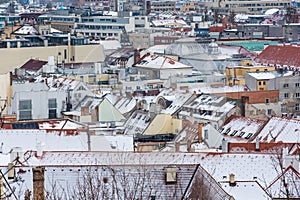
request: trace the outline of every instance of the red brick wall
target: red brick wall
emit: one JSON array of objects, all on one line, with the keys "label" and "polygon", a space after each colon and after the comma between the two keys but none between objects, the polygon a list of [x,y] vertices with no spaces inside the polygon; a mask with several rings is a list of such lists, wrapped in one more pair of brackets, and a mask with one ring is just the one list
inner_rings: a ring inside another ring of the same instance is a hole
[{"label": "red brick wall", "polygon": [[248,103],[251,104],[266,103],[266,98],[268,98],[270,99],[270,103],[274,103],[274,100],[276,97],[278,102],[279,98],[279,90],[265,90],[261,91],[251,91],[233,92],[222,93],[216,94],[220,96],[225,96],[229,98],[236,99],[241,99],[242,96],[246,96],[250,98],[249,99]]}]

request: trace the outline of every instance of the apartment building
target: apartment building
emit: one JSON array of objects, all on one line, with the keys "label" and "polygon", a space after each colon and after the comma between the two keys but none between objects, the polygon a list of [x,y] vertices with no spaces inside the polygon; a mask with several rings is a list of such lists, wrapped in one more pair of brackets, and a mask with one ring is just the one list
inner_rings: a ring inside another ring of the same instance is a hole
[{"label": "apartment building", "polygon": [[40,25],[41,24],[50,24],[52,29],[53,28],[59,30],[59,31],[72,33],[75,27],[75,23],[79,21],[81,17],[77,16],[69,15],[66,13],[64,13],[59,15],[49,14],[40,15],[37,19]]},{"label": "apartment building", "polygon": [[291,1],[289,0],[275,1],[277,0],[251,0],[247,1],[227,0],[212,0],[212,5],[216,7],[219,7],[226,8],[235,12],[236,13],[241,13],[241,12],[245,13],[256,14],[261,14],[263,10],[264,11],[268,9],[276,8],[281,9],[288,7],[291,3]]},{"label": "apartment building", "polygon": [[120,41],[121,41],[122,34],[123,34],[127,32],[134,32],[135,28],[135,21],[134,17],[128,17],[108,16],[85,16],[81,18],[81,22],[77,23],[76,24],[75,32],[83,34],[85,36],[86,36],[104,39],[110,38],[111,39],[116,39]]},{"label": "apartment building", "polygon": [[246,73],[251,72],[255,72],[270,71],[274,71],[276,67],[272,66],[257,66],[247,65],[245,66],[238,66],[226,67],[225,74],[226,72],[226,85],[232,86],[233,85],[245,85],[245,79]]},{"label": "apartment building", "polygon": [[151,4],[151,12],[172,12],[176,10],[176,2],[174,1],[152,1]]}]

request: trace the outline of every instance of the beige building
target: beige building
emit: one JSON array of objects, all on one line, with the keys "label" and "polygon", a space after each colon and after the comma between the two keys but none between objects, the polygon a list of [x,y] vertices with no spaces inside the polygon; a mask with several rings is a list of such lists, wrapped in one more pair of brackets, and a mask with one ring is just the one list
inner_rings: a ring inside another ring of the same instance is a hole
[{"label": "beige building", "polygon": [[217,0],[213,0],[212,3],[214,7],[217,7],[226,8],[235,12],[235,13],[239,13],[241,12],[246,13],[261,14],[261,11],[263,11],[276,8],[281,9],[285,8],[289,6],[291,2],[290,0],[279,0],[281,1],[273,0],[254,0],[242,1],[222,0],[221,1]]},{"label": "beige building", "polygon": [[171,12],[176,10],[176,2],[174,1],[152,1],[151,4],[151,12]]},{"label": "beige building", "polygon": [[130,43],[132,44],[135,49],[146,49],[150,47],[150,34],[148,33],[144,33],[138,32],[140,33],[133,32],[128,34],[129,36]]},{"label": "beige building", "polygon": [[1,85],[0,94],[0,118],[3,114],[7,114],[7,109],[11,104],[11,99],[12,91],[11,80],[10,76],[11,77],[10,73],[6,73],[4,74],[0,74],[0,87]]},{"label": "beige building", "polygon": [[105,58],[104,50],[102,45],[83,45],[79,46],[54,46],[42,47],[10,48],[6,48],[0,49],[0,57],[1,63],[0,74],[6,73],[12,71],[16,68],[19,68],[31,58],[43,60],[47,61],[49,56],[54,56],[56,63],[60,63],[63,61],[66,63],[92,62],[99,63],[103,62]]}]

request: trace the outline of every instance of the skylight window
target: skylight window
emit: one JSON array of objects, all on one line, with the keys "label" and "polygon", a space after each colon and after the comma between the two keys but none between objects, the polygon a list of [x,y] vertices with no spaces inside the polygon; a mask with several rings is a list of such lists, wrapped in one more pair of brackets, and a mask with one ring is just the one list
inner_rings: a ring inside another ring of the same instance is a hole
[{"label": "skylight window", "polygon": [[235,130],[229,135],[231,136],[233,136],[239,131]]},{"label": "skylight window", "polygon": [[229,128],[223,133],[227,135],[230,131],[230,128]]},{"label": "skylight window", "polygon": [[244,138],[248,139],[254,134],[252,133],[250,133]]},{"label": "skylight window", "polygon": [[238,135],[238,137],[242,137],[245,133],[244,131],[242,132]]}]

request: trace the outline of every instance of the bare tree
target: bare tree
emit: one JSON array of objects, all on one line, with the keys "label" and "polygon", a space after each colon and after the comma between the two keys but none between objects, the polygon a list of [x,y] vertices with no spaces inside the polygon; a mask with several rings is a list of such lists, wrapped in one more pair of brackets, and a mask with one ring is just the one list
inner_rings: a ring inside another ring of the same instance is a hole
[{"label": "bare tree", "polygon": [[[284,153],[284,151],[285,151],[283,146],[276,146],[274,150],[274,154],[272,158],[273,166],[274,170],[275,170],[278,177],[267,187],[266,191],[268,192],[269,196],[273,198],[277,195],[276,197],[284,198],[288,200],[300,196],[300,184],[299,186],[300,173],[294,170],[291,165],[288,165],[285,160],[285,157],[287,153],[288,152]],[[277,189],[276,191],[272,190],[272,186],[277,182],[279,185],[279,189],[275,188]],[[291,169],[290,173],[289,173],[288,169]]]}]

